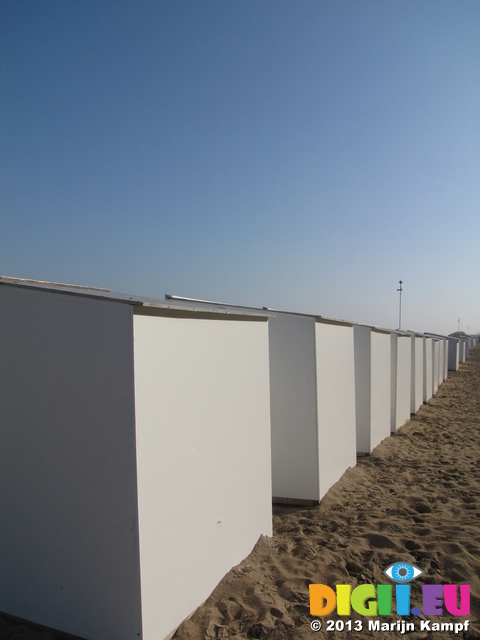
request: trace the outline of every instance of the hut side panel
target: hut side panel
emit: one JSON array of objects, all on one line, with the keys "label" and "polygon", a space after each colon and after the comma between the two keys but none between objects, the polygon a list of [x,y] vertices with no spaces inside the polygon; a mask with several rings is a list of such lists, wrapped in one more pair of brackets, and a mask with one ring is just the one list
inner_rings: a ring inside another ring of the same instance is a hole
[{"label": "hut side panel", "polygon": [[448,347],[449,343],[448,339],[444,339],[443,342],[443,381],[447,380],[448,374]]},{"label": "hut side panel", "polygon": [[339,480],[348,467],[355,466],[356,462],[355,388],[354,357],[353,328],[316,322],[317,397],[318,407],[318,431],[320,500],[332,485]]},{"label": "hut side panel", "polygon": [[371,418],[371,328],[358,325],[354,326],[355,380],[356,431],[356,444],[357,452],[362,453],[371,453],[371,434],[370,430]]},{"label": "hut side panel", "polygon": [[157,317],[134,315],[135,397],[136,413],[143,636],[144,640],[163,638],[170,633],[207,598],[224,575],[250,552],[261,534],[272,535],[268,337],[268,322]]},{"label": "hut side panel", "polygon": [[0,450],[0,610],[77,636],[106,640],[130,640],[141,635],[136,494],[136,473],[132,381],[132,322],[130,306],[61,294],[4,286],[0,286],[0,350],[1,354],[0,419],[2,426],[2,443]]},{"label": "hut side panel", "polygon": [[319,501],[319,494],[317,413],[315,343],[315,318],[282,314],[269,319],[271,409],[272,429],[272,489],[274,498],[283,498]]},{"label": "hut side panel", "polygon": [[437,340],[433,340],[432,346],[433,368],[432,372],[433,376],[433,394],[435,394],[438,390],[440,382],[439,380],[440,372],[440,342]]},{"label": "hut side panel", "polygon": [[396,372],[396,388],[395,411],[395,431],[403,425],[410,418],[411,370],[411,338],[407,336],[398,336],[397,343]]},{"label": "hut side panel", "polygon": [[439,387],[443,383],[444,379],[445,361],[445,339],[439,339],[439,358],[438,377]]},{"label": "hut side panel", "polygon": [[371,337],[371,434],[370,451],[374,449],[381,441],[390,435],[391,383],[391,341],[390,334],[380,333],[372,330]]},{"label": "hut side panel", "polygon": [[411,413],[413,414],[417,412],[417,411],[423,403],[424,381],[424,368],[423,337],[417,336],[412,336],[412,396]]},{"label": "hut side panel", "polygon": [[391,417],[390,421],[391,425],[391,431],[392,433],[396,431],[396,418],[397,374],[397,358],[398,336],[396,333],[392,333],[391,336],[391,406]]},{"label": "hut side panel", "polygon": [[454,371],[458,370],[459,364],[459,341],[453,338],[448,338],[448,371]]},{"label": "hut side panel", "polygon": [[432,397],[433,393],[433,361],[432,344],[433,342],[431,338],[424,337],[424,384],[423,401],[426,402]]}]

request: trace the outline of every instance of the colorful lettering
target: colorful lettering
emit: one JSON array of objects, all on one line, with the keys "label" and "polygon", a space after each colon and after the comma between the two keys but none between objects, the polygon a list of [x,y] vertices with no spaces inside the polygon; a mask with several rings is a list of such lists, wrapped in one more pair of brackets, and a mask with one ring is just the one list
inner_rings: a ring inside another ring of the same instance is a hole
[{"label": "colorful lettering", "polygon": [[[384,584],[374,585],[368,583],[356,586],[352,591],[351,585],[343,584],[336,585],[335,591],[329,586],[322,584],[309,584],[310,600],[310,612],[312,616],[326,616],[337,610],[338,616],[351,616],[351,608],[359,615],[371,617],[376,615],[385,616],[392,616],[392,585]],[[455,616],[470,616],[470,585],[466,584],[457,585],[453,584],[424,584],[422,587],[424,616],[443,616],[443,604],[450,615]],[[396,612],[398,616],[421,615],[422,611],[416,607],[410,610],[411,585],[407,584],[395,584]],[[460,605],[457,601],[460,596]]]},{"label": "colorful lettering", "polygon": [[451,584],[443,584],[445,607],[450,614],[456,616],[466,616],[470,615],[470,585],[466,584],[460,584],[460,609],[457,605],[457,585]]},{"label": "colorful lettering", "polygon": [[409,584],[397,584],[395,588],[396,594],[396,602],[397,614],[403,616],[410,616],[410,592],[411,588]]},{"label": "colorful lettering", "polygon": [[444,592],[443,585],[431,584],[422,585],[423,601],[423,614],[426,616],[430,616],[443,615],[443,609],[441,606],[443,603],[443,594]]},{"label": "colorful lettering", "polygon": [[330,614],[335,610],[336,602],[336,596],[334,590],[323,584],[309,584],[310,602],[310,614],[314,616],[325,616]]},{"label": "colorful lettering", "polygon": [[378,584],[377,587],[378,609],[378,614],[381,616],[390,616],[392,611],[392,585],[386,584]]},{"label": "colorful lettering", "polygon": [[376,594],[375,591],[375,586],[371,584],[363,584],[356,587],[353,591],[351,597],[351,604],[353,609],[359,614],[365,616],[372,616],[377,615],[377,603],[375,599]]},{"label": "colorful lettering", "polygon": [[[351,596],[351,586],[346,584],[336,585],[337,609],[337,614],[344,616],[349,616],[351,612],[350,606]],[[352,604],[353,606],[353,599]]]}]

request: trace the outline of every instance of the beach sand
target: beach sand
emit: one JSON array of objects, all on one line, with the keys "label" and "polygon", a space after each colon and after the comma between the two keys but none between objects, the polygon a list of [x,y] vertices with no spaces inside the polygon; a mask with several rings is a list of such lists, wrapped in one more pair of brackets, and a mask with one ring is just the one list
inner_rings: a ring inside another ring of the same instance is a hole
[{"label": "beach sand", "polygon": [[[321,619],[323,627],[317,634],[310,629],[309,583],[322,583],[333,587],[337,584],[389,583],[383,570],[396,561],[413,564],[425,572],[412,585],[412,606],[421,606],[421,584],[426,583],[467,583],[471,585],[470,629],[465,633],[420,631],[421,616],[404,619],[415,623],[415,631],[405,635],[412,640],[427,639],[480,638],[480,347],[471,350],[468,360],[441,385],[438,392],[401,429],[378,446],[369,457],[360,459],[356,467],[348,470],[316,508],[274,507],[274,538],[261,538],[250,556],[226,575],[208,600],[176,632],[174,640],[257,639],[280,640],[286,639],[401,638],[401,632],[368,631],[368,619],[352,611],[351,620],[362,620],[363,631],[326,631],[326,619]],[[14,623],[0,617],[0,638],[12,640],[55,640],[56,635]],[[443,616],[428,619],[437,622],[460,622],[465,618],[454,618],[446,612]],[[395,621],[400,617],[394,614],[384,620]],[[335,613],[327,619],[339,620]]]}]

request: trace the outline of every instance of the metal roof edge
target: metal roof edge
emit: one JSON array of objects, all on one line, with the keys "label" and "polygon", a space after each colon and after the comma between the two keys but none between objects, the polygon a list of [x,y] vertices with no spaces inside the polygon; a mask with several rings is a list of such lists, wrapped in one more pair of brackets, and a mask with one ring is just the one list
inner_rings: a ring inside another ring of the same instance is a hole
[{"label": "metal roof edge", "polygon": [[0,275],[0,283],[6,283],[44,287],[52,287],[64,289],[73,289],[102,292],[110,292],[110,289],[96,287],[85,285],[80,285],[47,281],[20,278]]},{"label": "metal roof edge", "polygon": [[252,321],[268,321],[268,315],[264,314],[252,313],[245,311],[234,311],[204,307],[167,305],[148,303],[142,305],[134,308],[134,314],[139,315],[159,317],[172,317],[181,318],[192,317],[200,319],[218,319],[229,320]]},{"label": "metal roof edge", "polygon": [[330,324],[334,325],[339,326],[353,327],[356,323],[349,321],[322,316],[318,316],[316,317],[315,318],[315,322],[322,324]]},{"label": "metal roof edge", "polygon": [[[232,313],[250,315],[255,315],[263,317],[271,317],[276,314],[271,309],[239,305],[210,301],[200,299],[178,296],[170,294],[165,294],[165,300],[172,302],[171,307],[174,308],[192,308],[201,311],[207,309],[220,311],[224,313]],[[202,305],[196,307],[195,304]],[[191,307],[187,306],[191,303]]]},{"label": "metal roof edge", "polygon": [[108,290],[93,289],[88,287],[77,287],[71,288],[68,286],[63,285],[60,287],[53,285],[35,283],[15,282],[0,280],[0,286],[10,287],[52,293],[62,295],[67,295],[91,299],[114,302],[138,306],[144,303],[135,297],[122,294],[117,294],[113,293]]}]

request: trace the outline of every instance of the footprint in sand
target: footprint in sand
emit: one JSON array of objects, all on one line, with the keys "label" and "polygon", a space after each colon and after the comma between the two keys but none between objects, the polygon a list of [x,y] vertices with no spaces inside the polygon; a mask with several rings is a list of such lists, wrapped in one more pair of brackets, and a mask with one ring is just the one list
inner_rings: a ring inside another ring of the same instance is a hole
[{"label": "footprint in sand", "polygon": [[400,549],[402,548],[392,540],[386,536],[380,534],[374,533],[368,533],[363,535],[364,538],[367,539],[371,547],[382,549]]}]

